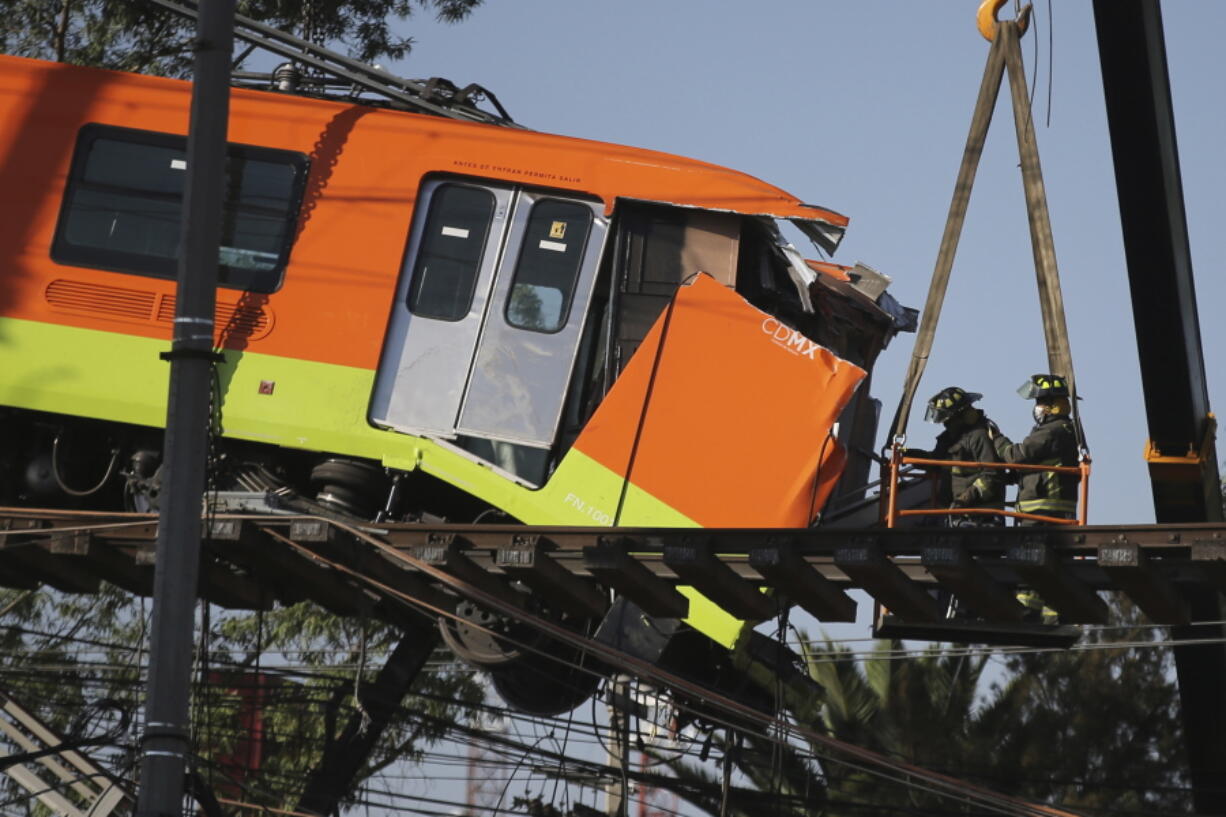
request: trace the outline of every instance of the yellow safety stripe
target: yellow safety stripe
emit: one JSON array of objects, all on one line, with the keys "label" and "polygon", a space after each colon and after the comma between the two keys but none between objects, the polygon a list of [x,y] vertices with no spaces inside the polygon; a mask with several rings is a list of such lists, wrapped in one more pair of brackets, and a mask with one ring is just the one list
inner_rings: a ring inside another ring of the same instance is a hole
[{"label": "yellow safety stripe", "polygon": [[1044,499],[1022,500],[1018,501],[1018,509],[1025,513],[1035,513],[1049,511],[1072,513],[1076,510],[1076,500],[1049,498]]},{"label": "yellow safety stripe", "polygon": [[[622,525],[657,527],[698,527],[698,523],[610,469],[572,447],[545,486],[534,490],[517,484],[482,465],[426,439],[376,428],[365,417],[375,371],[233,350],[219,367],[224,385],[223,422],[226,437],[377,460],[389,467],[406,471],[421,470],[503,510],[529,525],[609,525],[620,501]],[[159,428],[165,421],[168,368],[157,358],[167,341],[16,319],[0,319],[0,402],[12,406]],[[687,623],[730,649],[748,626],[689,587],[678,589],[691,600]],[[49,376],[46,367],[49,351],[59,348],[57,368]],[[276,382],[274,394],[261,393],[260,381]]]}]

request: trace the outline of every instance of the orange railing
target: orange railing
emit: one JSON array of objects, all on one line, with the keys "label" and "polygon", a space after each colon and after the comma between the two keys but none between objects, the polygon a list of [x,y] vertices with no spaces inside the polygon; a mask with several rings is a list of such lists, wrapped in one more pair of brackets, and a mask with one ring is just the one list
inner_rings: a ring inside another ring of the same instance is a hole
[{"label": "orange railing", "polygon": [[[888,489],[885,493],[886,499],[885,519],[887,527],[894,528],[901,516],[955,516],[978,515],[1002,516],[1059,525],[1087,525],[1090,466],[1089,456],[1083,454],[1078,466],[1056,466],[1015,463],[954,461],[904,456],[902,446],[896,443],[892,447],[891,457],[889,463]],[[898,509],[897,504],[898,485],[901,469],[905,465],[951,467],[955,466],[1002,470],[1025,471],[1039,471],[1080,475],[1078,513],[1077,519],[1070,519],[996,508],[944,508]]]}]

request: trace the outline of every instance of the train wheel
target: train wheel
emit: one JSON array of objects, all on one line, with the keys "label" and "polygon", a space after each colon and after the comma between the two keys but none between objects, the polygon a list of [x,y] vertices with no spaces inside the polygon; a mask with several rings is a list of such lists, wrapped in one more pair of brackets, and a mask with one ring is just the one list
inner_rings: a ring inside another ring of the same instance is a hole
[{"label": "train wheel", "polygon": [[527,626],[489,612],[467,600],[457,604],[456,617],[441,617],[439,624],[443,640],[456,656],[467,663],[488,672],[495,689],[508,705],[522,712],[545,716],[560,714],[575,708],[595,692],[601,678],[600,665],[575,648],[552,639]]},{"label": "train wheel", "polygon": [[494,688],[508,705],[522,712],[543,716],[556,716],[571,711],[589,698],[597,691],[602,675],[587,666],[594,662],[582,663],[582,654],[572,648],[548,649],[547,655],[533,654],[500,668],[491,670],[490,675]]},{"label": "train wheel", "polygon": [[483,669],[489,669],[505,665],[521,658],[520,650],[489,631],[506,633],[508,629],[506,621],[463,599],[458,605],[456,611],[458,618],[441,617],[439,624],[443,640],[456,656],[465,662]]},{"label": "train wheel", "polygon": [[384,505],[390,486],[389,478],[381,467],[363,461],[338,458],[328,458],[316,465],[311,471],[310,482],[317,492],[316,501],[325,506],[365,519],[371,519]]}]

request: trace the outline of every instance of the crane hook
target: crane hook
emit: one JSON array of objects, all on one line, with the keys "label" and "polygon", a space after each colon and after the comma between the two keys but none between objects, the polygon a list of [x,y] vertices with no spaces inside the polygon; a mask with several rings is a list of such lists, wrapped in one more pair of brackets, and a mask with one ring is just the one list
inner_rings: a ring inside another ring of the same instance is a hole
[{"label": "crane hook", "polygon": [[[1008,0],[983,0],[977,13],[977,21],[978,29],[982,36],[990,42],[994,39],[998,11]],[[1024,35],[1028,28],[1032,6],[1028,4],[1020,10],[1016,21],[1019,28],[1018,37]]]}]

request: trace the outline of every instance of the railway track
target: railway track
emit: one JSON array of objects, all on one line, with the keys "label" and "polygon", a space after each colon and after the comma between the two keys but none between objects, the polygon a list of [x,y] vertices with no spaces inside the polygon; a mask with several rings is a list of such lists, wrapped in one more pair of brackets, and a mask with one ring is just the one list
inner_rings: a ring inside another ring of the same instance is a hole
[{"label": "railway track", "polygon": [[[777,613],[779,603],[797,604],[822,621],[855,621],[857,602],[848,592],[857,588],[910,622],[936,622],[943,615],[929,590],[939,586],[968,602],[985,621],[1018,622],[1024,610],[1014,597],[1017,585],[1032,587],[1068,624],[1105,623],[1109,612],[1098,591],[1117,591],[1129,596],[1155,624],[1190,624],[1183,591],[1191,586],[1226,589],[1226,525],[1219,523],[987,529],[667,529],[428,524],[360,524],[315,516],[218,514],[207,517],[202,555],[200,596],[225,608],[256,609],[310,600],[340,615],[373,615],[395,623],[404,610],[361,576],[436,607],[454,606],[461,594],[415,563],[454,577],[512,604],[522,603],[525,587],[567,613],[601,616],[612,588],[652,615],[680,618],[687,614],[688,600],[677,587],[692,586],[738,617],[761,620]],[[17,588],[45,584],[66,592],[91,593],[105,580],[138,595],[151,595],[158,520],[150,515],[0,507],[0,585]]]}]

